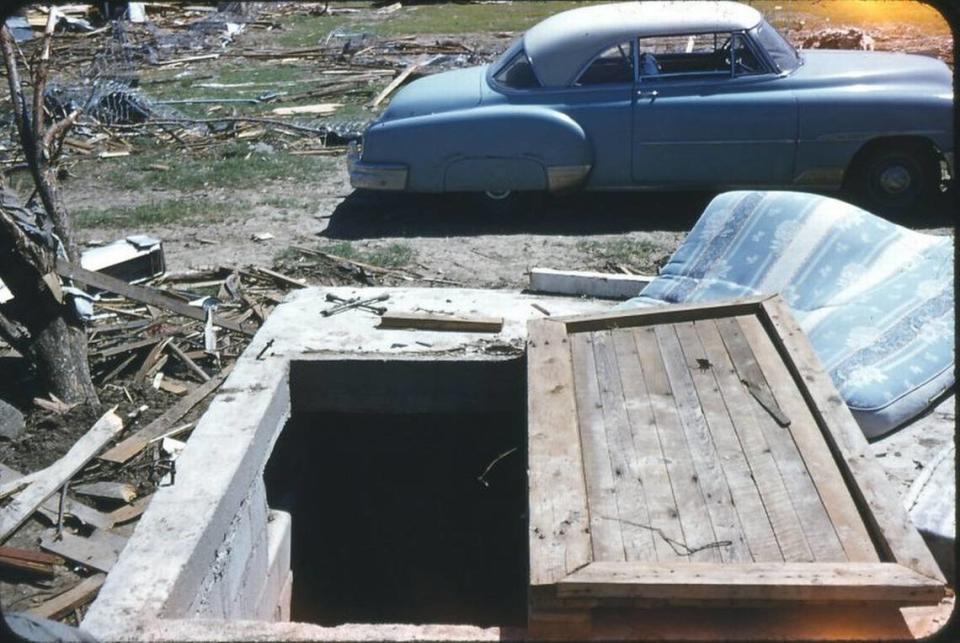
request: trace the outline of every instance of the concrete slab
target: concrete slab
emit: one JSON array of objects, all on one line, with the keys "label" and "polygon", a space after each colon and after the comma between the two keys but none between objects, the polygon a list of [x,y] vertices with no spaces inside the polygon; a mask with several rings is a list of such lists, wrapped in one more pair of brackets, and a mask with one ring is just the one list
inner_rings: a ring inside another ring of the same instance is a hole
[{"label": "concrete slab", "polygon": [[[262,618],[262,613],[244,591],[282,612],[287,576],[279,573],[279,582],[268,582],[275,570],[257,572],[273,555],[288,561],[290,554],[268,553],[267,515],[262,475],[273,445],[291,413],[289,377],[291,360],[357,359],[498,360],[523,354],[527,321],[545,314],[566,315],[607,310],[607,301],[528,295],[517,292],[459,289],[308,289],[293,292],[273,313],[245,351],[188,440],[178,462],[177,484],[159,489],[81,626],[101,640],[187,639],[187,631],[207,633],[194,638],[209,639],[212,632],[201,627],[197,616],[238,621]],[[354,309],[325,318],[320,312],[332,305],[324,298],[328,292],[343,297],[389,295],[386,304],[391,311],[504,317],[504,327],[498,334],[376,329],[377,315]],[[498,638],[487,629],[455,626],[389,627],[379,626],[354,633],[362,638],[439,638],[457,639]],[[266,637],[284,641],[297,629],[321,638],[344,638],[339,628],[282,627]],[[238,638],[261,637],[259,627],[234,630]],[[263,576],[257,580],[244,577],[244,569]]]}]

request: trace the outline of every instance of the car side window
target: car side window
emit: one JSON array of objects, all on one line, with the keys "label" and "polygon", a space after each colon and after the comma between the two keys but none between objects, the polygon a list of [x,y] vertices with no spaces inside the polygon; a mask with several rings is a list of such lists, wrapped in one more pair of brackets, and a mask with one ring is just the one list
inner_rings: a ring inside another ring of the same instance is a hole
[{"label": "car side window", "polygon": [[508,62],[499,71],[494,77],[496,81],[507,87],[515,89],[527,89],[540,87],[541,85],[525,52],[521,50]]},{"label": "car side window", "polygon": [[[742,34],[718,33],[702,33],[647,37],[638,38],[638,63],[641,80],[654,76],[660,79],[698,79],[719,78],[760,72],[761,66]],[[731,66],[731,48],[734,54],[735,65]]]},{"label": "car side window", "polygon": [[575,84],[579,86],[591,86],[595,85],[633,83],[634,77],[633,66],[632,43],[624,42],[606,49],[593,59],[580,76]]}]

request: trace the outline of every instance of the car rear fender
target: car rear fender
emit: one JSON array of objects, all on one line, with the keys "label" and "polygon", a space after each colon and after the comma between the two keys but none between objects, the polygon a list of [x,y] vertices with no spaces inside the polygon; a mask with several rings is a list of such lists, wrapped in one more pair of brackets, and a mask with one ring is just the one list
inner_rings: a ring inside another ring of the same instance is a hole
[{"label": "car rear fender", "polygon": [[582,128],[568,116],[545,107],[498,105],[416,117],[376,124],[366,134],[364,144],[364,161],[406,164],[409,170],[407,189],[413,191],[543,190],[570,187],[585,178],[592,164],[592,149]]}]

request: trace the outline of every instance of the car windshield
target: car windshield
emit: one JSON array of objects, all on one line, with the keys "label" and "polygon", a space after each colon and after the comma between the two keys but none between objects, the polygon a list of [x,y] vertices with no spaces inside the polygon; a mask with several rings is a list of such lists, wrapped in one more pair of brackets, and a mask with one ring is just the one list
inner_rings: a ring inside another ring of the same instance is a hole
[{"label": "car windshield", "polygon": [[781,72],[791,72],[799,66],[801,61],[797,52],[776,30],[764,20],[751,31],[755,39],[766,51]]}]

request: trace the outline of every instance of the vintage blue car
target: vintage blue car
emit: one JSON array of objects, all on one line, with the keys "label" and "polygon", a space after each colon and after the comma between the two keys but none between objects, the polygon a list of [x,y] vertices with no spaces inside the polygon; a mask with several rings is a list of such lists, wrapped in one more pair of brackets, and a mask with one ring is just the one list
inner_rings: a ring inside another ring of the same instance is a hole
[{"label": "vintage blue car", "polygon": [[781,187],[829,190],[847,188],[880,210],[906,207],[938,189],[953,163],[952,73],[944,63],[926,56],[866,51],[795,50],[754,8],[734,2],[656,2],[650,1],[587,6],[556,14],[528,30],[492,64],[436,74],[413,82],[400,91],[348,154],[351,183],[357,188],[419,192],[481,192],[495,199],[527,191]]}]

